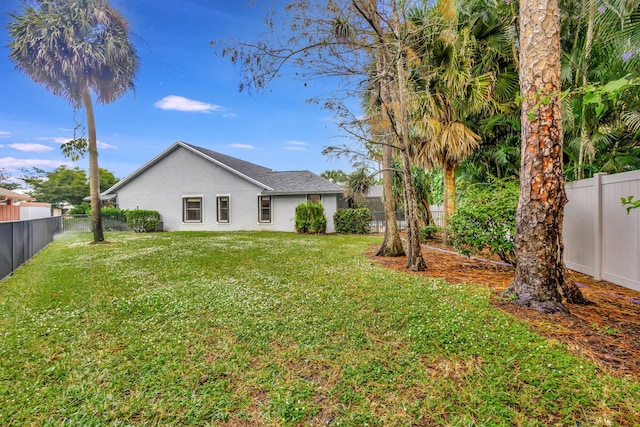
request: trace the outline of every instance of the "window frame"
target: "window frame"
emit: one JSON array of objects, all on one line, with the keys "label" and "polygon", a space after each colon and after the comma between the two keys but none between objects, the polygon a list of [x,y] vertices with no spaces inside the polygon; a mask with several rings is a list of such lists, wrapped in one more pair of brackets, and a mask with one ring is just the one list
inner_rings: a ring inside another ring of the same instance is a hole
[{"label": "window frame", "polygon": [[[230,223],[230,194],[222,194],[216,196],[216,219],[218,223],[224,223],[222,224]],[[226,199],[227,206],[226,207],[226,220],[221,219],[221,211],[222,213],[221,200]]]},{"label": "window frame", "polygon": [[[258,222],[262,224],[267,224],[272,223],[273,215],[273,200],[272,196],[268,195],[258,195]],[[264,199],[269,201],[268,210],[268,220],[263,220],[263,208],[264,210],[263,203]]]},{"label": "window frame", "polygon": [[[204,197],[201,195],[195,195],[191,196],[182,196],[182,222],[191,224],[204,223]],[[188,219],[188,212],[191,211],[196,211],[196,209],[199,213],[199,219],[196,220],[192,219]],[[199,209],[192,208],[188,208],[188,202],[192,202],[197,200],[199,203]]]}]

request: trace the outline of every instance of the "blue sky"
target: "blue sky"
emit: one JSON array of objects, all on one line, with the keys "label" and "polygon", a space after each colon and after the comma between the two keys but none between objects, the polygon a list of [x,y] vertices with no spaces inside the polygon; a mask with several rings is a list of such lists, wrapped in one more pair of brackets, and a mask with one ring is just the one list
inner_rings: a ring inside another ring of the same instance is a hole
[{"label": "blue sky", "polygon": [[[112,0],[112,4],[122,12],[130,22],[142,65],[136,79],[136,90],[107,105],[96,105],[100,166],[123,178],[177,140],[183,141],[279,170],[309,170],[318,173],[328,169],[351,169],[345,162],[320,155],[325,146],[340,143],[340,134],[330,113],[304,101],[308,98],[330,94],[331,82],[316,80],[307,83],[298,80],[280,79],[263,94],[238,93],[239,69],[216,54],[209,42],[230,37],[250,41],[265,29],[264,16],[273,5],[282,4],[282,0],[260,2],[252,6],[248,0],[192,0],[170,1],[146,0]],[[62,164],[88,169],[87,158],[72,162],[61,154],[59,144],[73,138],[74,111],[63,98],[56,97],[18,71],[9,59],[8,40],[8,13],[20,11],[22,0],[1,0],[0,8],[0,168],[8,175],[21,176],[20,168],[38,167],[49,171]],[[84,114],[82,110],[74,118],[80,124],[84,124]]]}]

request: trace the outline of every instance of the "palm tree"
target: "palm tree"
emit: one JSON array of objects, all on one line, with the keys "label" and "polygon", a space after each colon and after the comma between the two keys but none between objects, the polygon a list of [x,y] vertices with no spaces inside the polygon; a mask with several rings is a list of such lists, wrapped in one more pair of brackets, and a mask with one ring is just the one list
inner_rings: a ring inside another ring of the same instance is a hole
[{"label": "palm tree", "polygon": [[496,79],[494,73],[482,70],[475,66],[476,46],[471,27],[459,25],[453,2],[446,0],[440,2],[430,10],[418,12],[413,19],[422,20],[426,19],[439,23],[439,31],[431,31],[419,39],[415,49],[422,60],[421,65],[413,76],[418,96],[418,101],[414,111],[416,118],[414,155],[417,162],[424,168],[441,167],[444,171],[445,219],[455,212],[455,171],[462,160],[473,152],[479,145],[480,137],[472,128],[470,117],[489,108]]},{"label": "palm tree", "polygon": [[130,34],[127,21],[120,12],[112,7],[108,0],[35,0],[33,5],[24,6],[21,15],[11,15],[9,47],[11,51],[10,56],[16,66],[35,82],[43,85],[55,95],[63,97],[75,108],[84,107],[86,112],[88,135],[88,145],[84,147],[89,154],[89,173],[93,236],[94,244],[104,240],[100,211],[99,174],[96,129],[92,97],[92,90],[96,95],[98,103],[111,103],[135,86],[133,80],[139,66],[139,59],[130,40]]},{"label": "palm tree", "polygon": [[344,197],[347,199],[351,199],[356,207],[363,207],[368,194],[375,183],[373,177],[366,168],[359,168],[347,176],[347,185],[344,192]]},{"label": "palm tree", "polygon": [[590,0],[572,1],[560,0],[562,12],[561,18],[563,55],[562,60],[562,85],[572,93],[565,108],[566,114],[563,122],[568,148],[568,178],[579,179],[590,176],[596,172],[611,168],[611,163],[598,161],[609,149],[624,145],[632,137],[633,128],[627,120],[629,112],[637,110],[633,97],[624,96],[615,103],[608,103],[605,114],[586,104],[579,89],[590,84],[602,85],[630,74],[638,76],[640,72],[640,53],[637,48],[640,38],[640,22],[637,18],[640,8],[640,0]]}]

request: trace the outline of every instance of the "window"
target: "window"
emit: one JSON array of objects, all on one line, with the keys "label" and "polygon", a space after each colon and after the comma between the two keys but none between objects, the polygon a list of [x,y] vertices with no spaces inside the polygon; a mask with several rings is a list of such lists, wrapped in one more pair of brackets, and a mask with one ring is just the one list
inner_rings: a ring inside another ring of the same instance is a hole
[{"label": "window", "polygon": [[229,223],[229,208],[230,210],[229,201],[229,196],[217,196],[217,222],[224,223]]},{"label": "window", "polygon": [[259,196],[259,222],[264,223],[271,223],[271,196]]},{"label": "window", "polygon": [[311,201],[314,203],[321,203],[321,195],[319,194],[311,194],[307,195],[307,201]]},{"label": "window", "polygon": [[184,197],[183,200],[183,222],[196,223],[202,223],[202,197]]}]

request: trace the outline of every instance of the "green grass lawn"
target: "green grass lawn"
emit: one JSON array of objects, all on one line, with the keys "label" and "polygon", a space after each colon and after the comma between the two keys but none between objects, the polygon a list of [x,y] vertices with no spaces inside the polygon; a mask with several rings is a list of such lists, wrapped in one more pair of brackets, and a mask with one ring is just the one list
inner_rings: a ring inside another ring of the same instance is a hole
[{"label": "green grass lawn", "polygon": [[392,271],[372,263],[363,254],[370,244],[380,243],[380,238],[345,236],[304,236],[270,233],[175,233],[107,233],[108,245],[88,245],[89,234],[71,235],[57,240],[0,285],[0,425],[139,426],[265,425],[270,426],[449,426],[603,426],[640,424],[640,384],[605,375],[587,360],[569,354],[562,345],[531,333],[525,324],[491,307],[489,289],[465,284],[455,285]]}]

